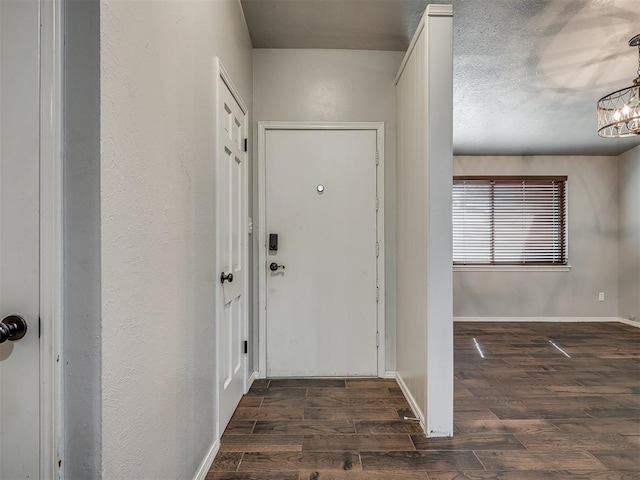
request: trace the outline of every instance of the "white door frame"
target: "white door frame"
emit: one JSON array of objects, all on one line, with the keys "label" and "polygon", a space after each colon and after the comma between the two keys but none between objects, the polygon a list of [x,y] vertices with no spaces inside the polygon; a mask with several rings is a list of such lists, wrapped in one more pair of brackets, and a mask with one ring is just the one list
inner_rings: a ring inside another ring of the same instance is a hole
[{"label": "white door frame", "polygon": [[64,363],[62,356],[62,281],[63,222],[62,217],[62,171],[62,104],[64,25],[64,0],[40,0],[41,35],[40,46],[40,284],[40,433],[40,479],[45,480],[64,478],[63,470],[64,462],[63,441],[64,437],[62,407],[62,370]]},{"label": "white door frame", "polygon": [[[224,82],[245,115],[244,130],[247,140],[249,136],[248,123],[249,111],[233,82],[218,57],[214,57],[215,86],[215,123],[214,134],[215,156],[214,161],[217,165],[220,142],[218,131],[218,107],[220,103],[220,79]],[[247,339],[248,325],[248,279],[249,275],[248,260],[249,239],[247,230],[249,222],[248,210],[249,196],[248,184],[249,152],[245,152],[245,162],[247,171],[245,177],[245,197],[242,215],[243,219],[243,234],[245,242],[242,254],[242,264],[246,270],[243,279],[243,310],[241,332],[242,338]],[[220,404],[220,389],[218,388],[220,376],[218,356],[220,352],[219,346],[219,330],[218,305],[216,304],[215,330],[216,334],[216,352],[215,383],[217,408]],[[242,369],[244,394],[249,390],[248,361],[246,353],[243,359],[244,364]],[[219,426],[219,408],[216,409],[215,428],[218,441],[222,435]],[[216,290],[216,302],[220,302],[222,297],[219,293],[221,289],[218,283]],[[216,270],[213,277],[219,282],[218,259],[216,255]],[[217,198],[217,192],[214,198],[216,212],[218,211]]]},{"label": "white door frame", "polygon": [[377,240],[379,244],[379,254],[377,260],[377,279],[379,291],[377,309],[378,352],[377,359],[377,367],[378,377],[384,377],[386,372],[385,359],[386,332],[385,327],[385,286],[384,221],[384,122],[298,122],[258,121],[258,199],[259,219],[257,231],[259,257],[258,262],[259,277],[258,282],[259,327],[258,331],[259,363],[258,378],[265,378],[267,361],[266,350],[266,329],[267,325],[266,310],[267,247],[266,212],[266,134],[267,130],[370,130],[376,132],[377,148],[377,163],[376,188],[379,201],[377,215]]}]

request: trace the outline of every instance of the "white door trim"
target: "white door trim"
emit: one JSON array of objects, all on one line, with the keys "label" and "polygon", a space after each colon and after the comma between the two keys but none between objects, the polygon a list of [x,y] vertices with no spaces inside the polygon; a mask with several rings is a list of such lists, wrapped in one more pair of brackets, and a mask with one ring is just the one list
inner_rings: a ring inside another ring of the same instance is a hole
[{"label": "white door trim", "polygon": [[40,317],[41,321],[40,352],[40,369],[41,373],[40,392],[40,479],[47,480],[63,478],[63,454],[64,436],[62,406],[62,370],[64,363],[62,357],[62,244],[63,232],[62,209],[62,97],[64,29],[64,0],[40,0],[41,33],[40,48],[40,267]]},{"label": "white door trim", "polygon": [[379,201],[377,220],[377,237],[379,244],[379,255],[377,259],[377,277],[379,292],[379,299],[377,307],[378,350],[377,367],[378,377],[384,377],[386,371],[385,367],[386,355],[385,304],[384,205],[384,122],[300,122],[258,121],[258,201],[259,219],[257,231],[259,257],[258,262],[258,297],[259,323],[258,327],[259,369],[258,376],[264,379],[266,375],[266,282],[267,274],[266,259],[267,255],[266,208],[266,131],[271,130],[372,130],[376,132],[378,156],[378,165],[376,179],[376,188]]}]

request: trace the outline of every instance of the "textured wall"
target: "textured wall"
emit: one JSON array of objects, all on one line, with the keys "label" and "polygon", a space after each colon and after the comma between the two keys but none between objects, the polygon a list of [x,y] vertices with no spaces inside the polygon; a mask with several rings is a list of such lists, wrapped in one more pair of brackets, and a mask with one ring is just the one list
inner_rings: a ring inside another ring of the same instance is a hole
[{"label": "textured wall", "polygon": [[[570,270],[540,271],[485,269],[481,271],[454,271],[454,317],[618,317],[618,170],[616,157],[556,156],[529,157],[525,156],[475,157],[454,157],[454,175],[568,175],[568,249]],[[598,302],[598,292],[605,292],[605,302]]]},{"label": "textured wall", "polygon": [[214,57],[218,55],[250,108],[252,100],[251,46],[239,1],[136,1],[106,0],[101,3],[101,193],[102,215],[102,334],[103,462],[105,479],[162,479],[192,478],[214,440],[214,314],[215,181],[214,172]]},{"label": "textured wall", "polygon": [[640,321],[640,146],[619,157],[620,242],[619,261],[619,317],[628,318],[635,316],[636,321]]},{"label": "textured wall", "polygon": [[385,121],[385,212],[386,306],[386,370],[395,370],[395,198],[395,151],[396,121],[394,79],[403,55],[397,52],[386,52],[347,50],[283,50],[259,49],[254,51],[254,120],[263,120],[343,122]]}]

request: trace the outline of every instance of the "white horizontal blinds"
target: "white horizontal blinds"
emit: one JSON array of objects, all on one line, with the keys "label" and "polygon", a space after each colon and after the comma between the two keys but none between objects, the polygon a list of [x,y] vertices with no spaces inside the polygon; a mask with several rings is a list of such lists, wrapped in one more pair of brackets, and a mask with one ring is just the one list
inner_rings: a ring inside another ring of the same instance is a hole
[{"label": "white horizontal blinds", "polygon": [[535,264],[539,265],[566,264],[566,210],[565,191],[566,177],[455,177],[453,191],[453,256],[455,264],[497,264],[510,265]]},{"label": "white horizontal blinds", "polygon": [[489,182],[468,181],[464,182],[458,182],[454,180],[453,191],[453,257],[454,263],[469,264],[489,264],[493,262],[493,203],[492,199],[493,187]]},{"label": "white horizontal blinds", "polygon": [[562,184],[556,181],[524,180],[518,183],[497,181],[493,183],[494,193],[494,264],[563,264],[564,249],[563,216]]}]

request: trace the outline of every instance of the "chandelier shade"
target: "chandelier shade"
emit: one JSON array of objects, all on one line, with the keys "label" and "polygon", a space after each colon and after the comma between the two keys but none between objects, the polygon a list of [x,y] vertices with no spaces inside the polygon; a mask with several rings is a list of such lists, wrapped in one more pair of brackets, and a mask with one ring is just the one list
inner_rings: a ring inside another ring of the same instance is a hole
[{"label": "chandelier shade", "polygon": [[640,135],[640,35],[637,35],[629,41],[629,46],[638,47],[639,53],[639,61],[638,76],[629,87],[618,90],[603,97],[597,102],[598,133],[601,137],[610,138],[620,138]]}]

